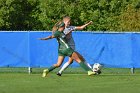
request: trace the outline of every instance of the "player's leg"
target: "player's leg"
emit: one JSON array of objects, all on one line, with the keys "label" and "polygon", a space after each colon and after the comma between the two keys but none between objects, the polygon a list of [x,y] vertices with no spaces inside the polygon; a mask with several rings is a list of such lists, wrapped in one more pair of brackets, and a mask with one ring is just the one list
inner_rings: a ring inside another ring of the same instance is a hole
[{"label": "player's leg", "polygon": [[91,69],[92,69],[92,66],[88,63],[86,61],[87,66]]},{"label": "player's leg", "polygon": [[70,57],[79,63],[82,68],[86,71],[88,71],[88,75],[92,75],[96,73],[92,71],[93,70],[89,68],[86,63],[84,58],[77,52],[73,52],[72,56]]},{"label": "player's leg", "polygon": [[67,68],[68,68],[69,65],[73,63],[73,59],[69,57],[68,63],[67,61],[62,67],[57,74],[59,76],[61,76],[63,71]]},{"label": "player's leg", "polygon": [[85,64],[91,69],[92,69],[91,65],[87,62],[86,61],[82,55],[77,52],[76,53],[78,54],[79,58],[84,60]]},{"label": "player's leg", "polygon": [[51,68],[45,69],[43,71],[42,77],[46,77],[48,73],[54,70],[55,68],[60,67],[65,57],[63,56],[59,56],[58,59],[57,63],[50,67]]}]

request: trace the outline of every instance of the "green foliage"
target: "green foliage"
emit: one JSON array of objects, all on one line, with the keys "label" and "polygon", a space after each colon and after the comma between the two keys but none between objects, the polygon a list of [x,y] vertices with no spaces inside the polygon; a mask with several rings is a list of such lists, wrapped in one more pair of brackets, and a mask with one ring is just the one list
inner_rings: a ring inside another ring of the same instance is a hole
[{"label": "green foliage", "polygon": [[41,26],[41,22],[40,22],[37,20],[36,20],[40,11],[39,12],[39,8],[36,6],[39,5],[39,1],[37,0],[36,1],[32,0],[28,1],[29,0],[2,0],[0,4],[1,4],[0,7],[1,5],[0,12],[0,29],[3,30],[32,30],[39,29]]},{"label": "green foliage", "polygon": [[66,15],[70,16],[72,19],[72,25],[82,25],[87,22],[91,20],[94,22],[93,25],[88,26],[85,30],[98,31],[98,30],[103,31],[140,31],[140,25],[139,27],[140,17],[140,1],[138,0],[0,0],[0,30],[51,30],[53,26],[58,20],[62,20],[62,17]]},{"label": "green foliage", "polygon": [[120,21],[120,24],[118,30],[120,28],[121,31],[140,31],[140,9],[138,10],[134,9],[131,5],[128,5],[126,9],[124,11],[119,17]]}]

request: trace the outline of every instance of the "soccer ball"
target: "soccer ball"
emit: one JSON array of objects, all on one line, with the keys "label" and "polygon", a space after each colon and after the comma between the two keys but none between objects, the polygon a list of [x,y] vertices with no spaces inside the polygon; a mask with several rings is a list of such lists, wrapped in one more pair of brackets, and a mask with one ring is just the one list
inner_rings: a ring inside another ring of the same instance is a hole
[{"label": "soccer ball", "polygon": [[95,63],[93,66],[92,70],[97,74],[101,74],[101,71],[102,65],[98,63]]}]

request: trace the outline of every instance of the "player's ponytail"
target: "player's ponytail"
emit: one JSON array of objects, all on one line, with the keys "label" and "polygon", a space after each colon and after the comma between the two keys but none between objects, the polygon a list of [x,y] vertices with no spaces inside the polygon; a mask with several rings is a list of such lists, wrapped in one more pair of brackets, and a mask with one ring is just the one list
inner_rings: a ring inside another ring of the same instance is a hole
[{"label": "player's ponytail", "polygon": [[61,27],[65,25],[63,21],[59,21],[53,26],[52,30],[52,34],[54,34],[55,30],[56,31]]}]

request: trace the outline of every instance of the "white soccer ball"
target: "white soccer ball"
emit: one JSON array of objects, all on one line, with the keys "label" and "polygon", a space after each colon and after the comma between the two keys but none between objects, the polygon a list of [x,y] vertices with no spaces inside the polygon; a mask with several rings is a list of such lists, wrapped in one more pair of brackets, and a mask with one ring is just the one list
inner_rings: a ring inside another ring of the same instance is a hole
[{"label": "white soccer ball", "polygon": [[92,68],[95,73],[96,71],[96,74],[101,74],[101,71],[102,65],[98,63],[95,63]]}]

